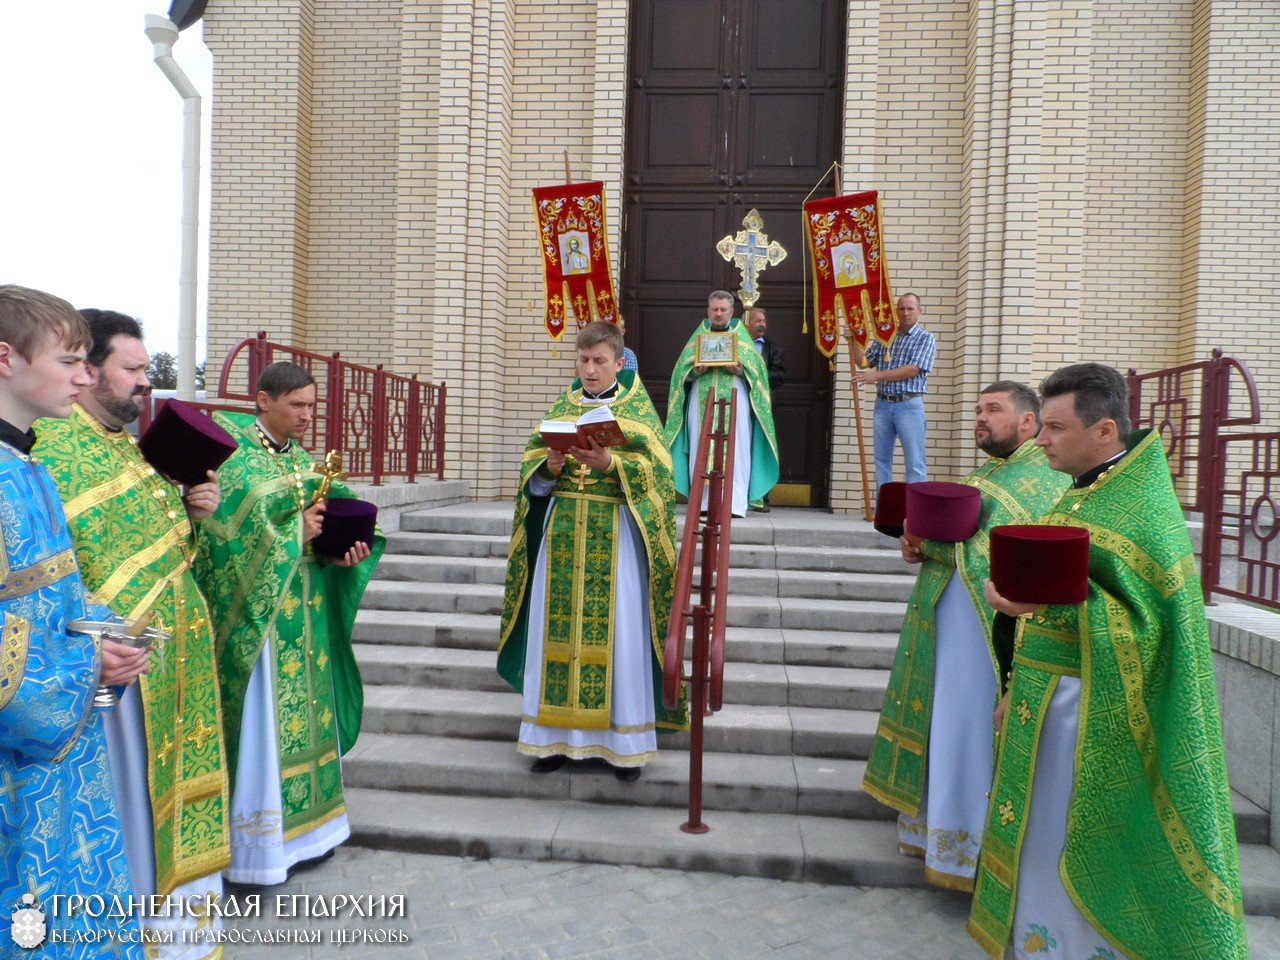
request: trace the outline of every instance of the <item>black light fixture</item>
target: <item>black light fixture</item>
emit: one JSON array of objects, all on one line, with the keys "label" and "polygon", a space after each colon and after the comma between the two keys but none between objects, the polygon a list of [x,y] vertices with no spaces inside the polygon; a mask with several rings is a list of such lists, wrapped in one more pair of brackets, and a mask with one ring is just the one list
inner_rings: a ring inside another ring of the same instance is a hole
[{"label": "black light fixture", "polygon": [[169,11],[168,18],[181,31],[193,25],[201,19],[207,4],[207,0],[173,0]]}]

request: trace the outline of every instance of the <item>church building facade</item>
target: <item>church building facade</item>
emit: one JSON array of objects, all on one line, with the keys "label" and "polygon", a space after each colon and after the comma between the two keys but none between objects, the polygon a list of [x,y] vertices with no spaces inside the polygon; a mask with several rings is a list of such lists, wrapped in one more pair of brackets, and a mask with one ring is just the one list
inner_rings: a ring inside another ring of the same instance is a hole
[{"label": "church building facade", "polygon": [[[272,338],[449,385],[447,476],[468,479],[477,498],[509,496],[520,451],[537,418],[573,374],[572,333],[553,343],[541,323],[541,266],[529,190],[572,179],[604,181],[615,284],[643,381],[663,409],[669,372],[711,289],[741,282],[714,247],[753,208],[790,255],[759,278],[772,338],[784,347],[788,378],[775,397],[786,501],[860,511],[862,498],[848,360],[843,343],[832,367],[802,329],[809,288],[801,237],[801,200],[834,193],[830,164],[840,162],[844,191],[878,189],[894,293],[917,292],[939,347],[927,402],[931,478],[956,479],[977,462],[969,424],[978,389],[998,378],[1037,382],[1059,365],[1085,359],[1148,370],[1206,358],[1215,346],[1248,362],[1262,393],[1265,424],[1280,424],[1280,293],[1274,276],[1280,240],[1280,63],[1280,5],[1267,0],[614,0],[214,0],[205,12],[204,37],[215,58],[208,357],[216,365],[236,341],[264,328]],[[861,393],[869,465],[871,392]]]}]

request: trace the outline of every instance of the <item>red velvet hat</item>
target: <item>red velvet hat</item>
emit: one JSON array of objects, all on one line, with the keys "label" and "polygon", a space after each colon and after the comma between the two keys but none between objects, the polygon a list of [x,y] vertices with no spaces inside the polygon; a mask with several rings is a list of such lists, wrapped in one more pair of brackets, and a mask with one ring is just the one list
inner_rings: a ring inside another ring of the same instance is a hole
[{"label": "red velvet hat", "polygon": [[888,482],[881,486],[878,492],[873,525],[878,532],[896,539],[902,536],[904,529],[904,522],[906,514],[906,492],[907,484],[902,482]]},{"label": "red velvet hat", "polygon": [[1007,525],[992,528],[990,532],[990,574],[997,592],[1007,599],[1025,603],[1050,604],[1075,604],[1085,601],[1088,590],[1089,539],[1087,530],[1075,527],[1042,525]]},{"label": "red velvet hat", "polygon": [[168,399],[138,442],[139,451],[158,472],[183,485],[196,485],[207,481],[206,471],[215,470],[238,448],[235,439],[211,418],[190,404],[177,399]]},{"label": "red velvet hat", "polygon": [[357,541],[373,546],[377,513],[377,506],[371,502],[350,498],[336,498],[327,501],[320,534],[313,540],[313,549],[318,554],[341,559]]},{"label": "red velvet hat", "polygon": [[981,509],[981,495],[977,488],[963,484],[947,482],[918,482],[907,485],[907,529],[912,535],[926,539],[947,542],[959,542],[967,540],[977,532]]}]

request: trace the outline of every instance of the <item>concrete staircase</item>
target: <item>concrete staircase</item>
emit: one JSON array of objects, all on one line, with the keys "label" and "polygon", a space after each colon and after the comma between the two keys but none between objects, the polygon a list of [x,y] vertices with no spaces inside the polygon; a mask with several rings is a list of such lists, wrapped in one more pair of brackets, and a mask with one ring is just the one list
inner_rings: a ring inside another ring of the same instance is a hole
[{"label": "concrete staircase", "polygon": [[[404,514],[365,598],[354,633],[366,691],[364,732],[343,765],[355,843],[430,853],[628,863],[846,884],[909,886],[922,884],[920,863],[898,855],[894,814],[858,789],[915,572],[899,558],[895,545],[861,521],[814,511],[780,510],[734,522],[723,710],[707,721],[703,836],[683,833],[688,793],[688,735],[659,737],[660,756],[635,783],[620,783],[602,763],[570,764],[551,774],[533,774],[515,748],[521,700],[495,673],[495,652],[511,518],[511,505],[471,503]],[[1280,915],[1280,856],[1266,845],[1269,827],[1265,812],[1238,795],[1235,800],[1249,912]]]}]

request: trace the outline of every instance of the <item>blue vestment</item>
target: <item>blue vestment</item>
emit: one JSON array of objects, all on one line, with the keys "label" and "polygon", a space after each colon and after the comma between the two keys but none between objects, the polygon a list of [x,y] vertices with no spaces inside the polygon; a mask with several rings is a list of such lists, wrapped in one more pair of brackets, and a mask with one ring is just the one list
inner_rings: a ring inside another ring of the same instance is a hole
[{"label": "blue vestment", "polygon": [[[21,949],[8,934],[0,936],[0,958],[91,960],[100,957],[143,958],[136,919],[87,915],[67,917],[62,896],[130,897],[131,889],[108,766],[102,717],[92,704],[101,669],[97,639],[67,630],[68,621],[79,618],[107,619],[111,610],[89,602],[76,561],[57,489],[45,468],[0,442],[0,526],[4,541],[0,564],[0,921],[8,920],[13,910],[33,906],[29,894],[46,917],[49,939],[37,950]],[[113,933],[119,941],[93,940]]]}]

